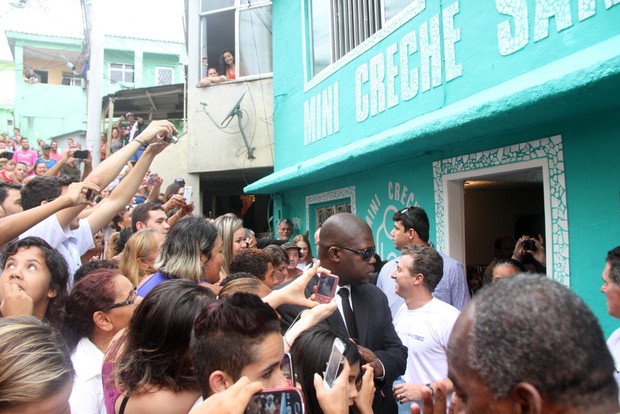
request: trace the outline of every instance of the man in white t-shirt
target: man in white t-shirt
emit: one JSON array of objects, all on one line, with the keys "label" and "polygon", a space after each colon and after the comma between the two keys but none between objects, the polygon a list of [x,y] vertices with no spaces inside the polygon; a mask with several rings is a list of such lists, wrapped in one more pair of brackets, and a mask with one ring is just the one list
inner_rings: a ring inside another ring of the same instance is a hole
[{"label": "man in white t-shirt", "polygon": [[441,255],[431,247],[422,245],[411,245],[404,248],[401,256],[391,277],[395,282],[395,293],[405,301],[396,314],[394,321],[395,329],[403,344],[408,348],[407,367],[404,376],[405,383],[394,386],[393,392],[396,400],[402,403],[415,401],[422,405],[422,392],[424,388],[434,391],[433,382],[445,380],[449,371],[446,352],[451,331],[460,313],[457,308],[433,297],[433,292],[443,277],[443,260]]},{"label": "man in white t-shirt", "polygon": [[[128,144],[99,164],[84,180],[93,188],[104,188],[115,178],[120,170],[141,145],[149,145],[140,162],[136,164],[132,170],[115,189],[113,193],[89,212],[85,219],[80,216],[86,204],[63,209],[20,235],[20,238],[31,236],[41,237],[62,254],[68,264],[70,273],[68,288],[72,287],[73,275],[81,265],[81,256],[94,246],[93,236],[111,221],[114,216],[124,208],[140,185],[154,157],[167,146],[160,138],[172,135],[176,130],[169,121],[153,121],[136,143]],[[22,207],[26,210],[50,202],[66,192],[70,183],[65,177],[42,176],[34,178],[21,189]],[[86,188],[82,191],[87,192]]]},{"label": "man in white t-shirt", "polygon": [[[607,308],[609,314],[615,318],[620,319],[620,245],[611,250],[607,253],[606,262],[602,275],[603,283],[600,291],[606,296]],[[616,368],[615,373],[615,378],[620,387],[620,327],[612,333],[607,342],[608,347],[614,359]]]},{"label": "man in white t-shirt", "polygon": [[[390,233],[396,249],[401,250],[406,246],[417,245],[429,246],[429,237],[430,225],[428,216],[424,209],[418,206],[410,206],[402,210],[395,212],[393,216],[394,227]],[[433,296],[461,310],[466,306],[470,299],[470,295],[463,264],[441,252],[440,252],[443,262],[443,276],[436,289],[432,292]],[[393,259],[386,263],[378,276],[376,285],[384,292],[387,298],[394,319],[400,307],[403,303],[403,299],[394,292],[394,282],[391,278],[399,259]]]}]

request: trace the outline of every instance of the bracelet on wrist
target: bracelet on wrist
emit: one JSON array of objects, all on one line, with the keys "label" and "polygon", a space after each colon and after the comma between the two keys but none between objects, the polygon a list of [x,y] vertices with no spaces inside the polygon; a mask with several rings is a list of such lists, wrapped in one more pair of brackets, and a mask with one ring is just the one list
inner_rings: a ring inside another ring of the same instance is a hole
[{"label": "bracelet on wrist", "polygon": [[137,142],[142,146],[146,145],[143,143],[145,142],[143,142],[136,138],[137,139],[132,140],[136,142]]},{"label": "bracelet on wrist", "polygon": [[431,383],[428,383],[424,385],[431,390],[431,397],[434,398],[435,392],[434,388],[433,388]]}]

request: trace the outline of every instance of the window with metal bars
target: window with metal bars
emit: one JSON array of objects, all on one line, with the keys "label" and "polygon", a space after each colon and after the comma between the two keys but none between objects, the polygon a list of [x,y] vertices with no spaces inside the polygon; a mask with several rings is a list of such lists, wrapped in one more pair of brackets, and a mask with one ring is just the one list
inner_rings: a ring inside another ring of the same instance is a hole
[{"label": "window with metal bars", "polygon": [[341,58],[382,28],[386,22],[394,17],[406,7],[415,2],[425,2],[425,0],[307,0],[307,8],[309,20],[309,50],[311,58],[311,76],[314,76]]},{"label": "window with metal bars", "polygon": [[173,83],[174,69],[169,67],[156,67],[156,85],[160,86],[161,85],[169,85]]},{"label": "window with metal bars", "polygon": [[313,76],[341,58],[373,34],[382,27],[382,13],[381,0],[308,0],[308,7],[310,20],[311,36],[312,71]]},{"label": "window with metal bars", "polygon": [[332,42],[332,61],[336,61],[353,49],[381,28],[382,20],[382,13],[380,5],[380,0],[331,0],[333,41]]}]

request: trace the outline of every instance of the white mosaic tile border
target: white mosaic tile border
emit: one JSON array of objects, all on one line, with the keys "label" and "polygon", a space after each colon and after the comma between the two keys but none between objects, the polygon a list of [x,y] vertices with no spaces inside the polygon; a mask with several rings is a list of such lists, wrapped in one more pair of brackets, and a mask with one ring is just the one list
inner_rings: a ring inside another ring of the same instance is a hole
[{"label": "white mosaic tile border", "polygon": [[567,286],[570,284],[568,219],[564,167],[562,137],[558,135],[481,152],[463,155],[434,162],[433,166],[436,224],[436,245],[439,250],[445,250],[446,244],[446,228],[443,180],[445,175],[534,160],[546,160],[549,173],[552,242],[547,241],[547,247],[552,249],[552,266],[547,267],[554,270],[552,277]]}]

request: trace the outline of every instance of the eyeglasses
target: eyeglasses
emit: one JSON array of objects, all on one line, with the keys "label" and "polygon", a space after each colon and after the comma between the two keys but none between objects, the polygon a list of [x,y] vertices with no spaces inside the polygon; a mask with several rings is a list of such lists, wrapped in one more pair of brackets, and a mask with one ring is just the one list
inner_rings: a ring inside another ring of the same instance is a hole
[{"label": "eyeglasses", "polygon": [[373,258],[376,251],[376,247],[370,247],[363,250],[358,250],[342,246],[336,246],[336,247],[353,252],[362,256],[363,261],[368,261],[372,258]]},{"label": "eyeglasses", "polygon": [[131,296],[126,300],[109,306],[103,309],[103,311],[106,311],[121,307],[122,307],[134,304],[136,300],[137,296],[137,287],[134,286],[133,289]]}]

